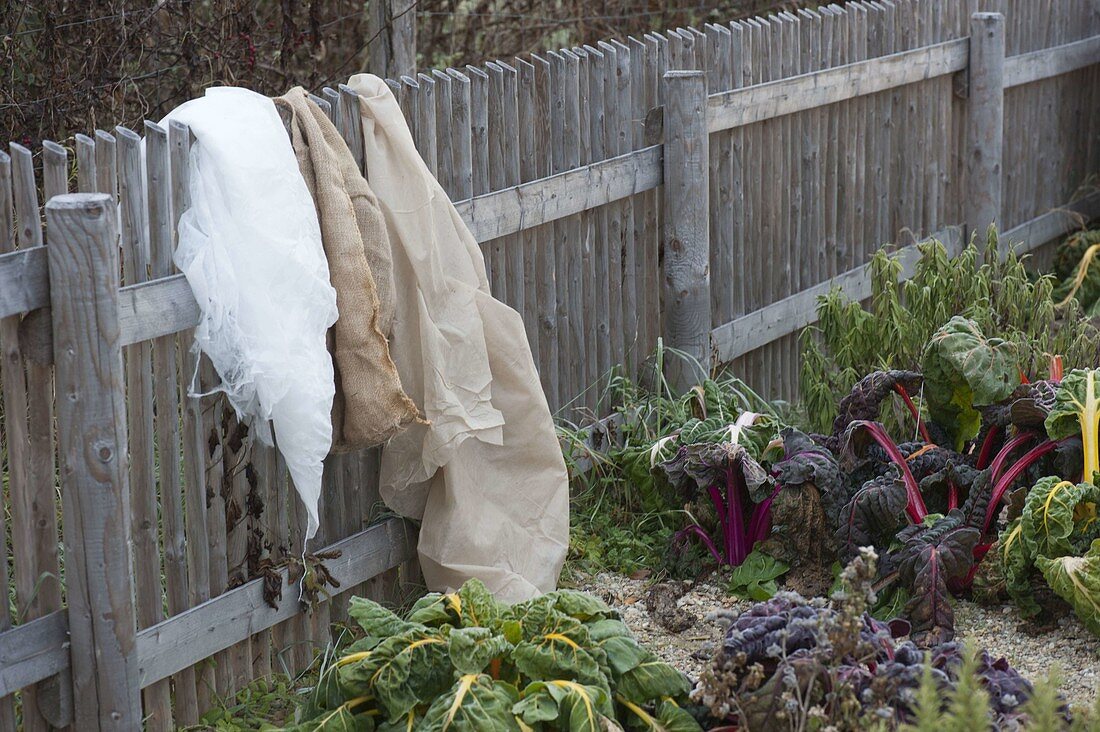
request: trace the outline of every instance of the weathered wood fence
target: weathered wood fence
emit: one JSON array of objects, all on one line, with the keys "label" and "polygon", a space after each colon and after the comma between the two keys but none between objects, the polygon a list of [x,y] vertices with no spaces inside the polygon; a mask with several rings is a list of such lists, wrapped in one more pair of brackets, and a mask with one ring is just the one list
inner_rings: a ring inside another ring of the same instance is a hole
[{"label": "weathered wood fence", "polygon": [[[1100,195],[1072,196],[1100,167],[1097,66],[1100,62],[1100,6],[1093,0],[1016,0],[982,8],[969,1],[882,0],[669,32],[392,81],[421,152],[483,246],[493,292],[521,312],[551,405],[563,410],[596,408],[599,377],[620,363],[630,373],[661,336],[704,361],[726,362],[776,397],[795,394],[798,361],[796,331],[814,319],[815,297],[837,283],[859,298],[870,290],[866,263],[876,247],[940,232],[955,245],[992,219],[1024,248],[1034,249],[1099,211]],[[0,160],[0,336],[9,542],[0,545],[0,587],[14,586],[16,617],[0,612],[0,730],[14,728],[16,691],[26,729],[61,726],[165,729],[192,722],[219,697],[270,671],[302,669],[346,612],[347,589],[393,597],[397,568],[412,558],[415,538],[406,522],[384,517],[377,503],[377,451],[333,457],[327,462],[320,541],[342,553],[324,563],[341,585],[333,599],[302,615],[290,577],[305,525],[276,451],[254,443],[220,398],[191,399],[184,388],[196,365],[189,349],[198,311],[187,284],[170,265],[176,219],[187,206],[188,129],[147,124],[144,175],[138,134],[122,128],[76,140],[76,190],[99,195],[69,196],[70,153],[48,142],[40,154],[46,225],[42,227],[33,154],[16,144]],[[349,90],[325,90],[322,100],[361,161],[359,102]],[[215,374],[202,362],[199,383],[211,387]],[[284,592],[276,608],[266,601],[277,586]]]}]

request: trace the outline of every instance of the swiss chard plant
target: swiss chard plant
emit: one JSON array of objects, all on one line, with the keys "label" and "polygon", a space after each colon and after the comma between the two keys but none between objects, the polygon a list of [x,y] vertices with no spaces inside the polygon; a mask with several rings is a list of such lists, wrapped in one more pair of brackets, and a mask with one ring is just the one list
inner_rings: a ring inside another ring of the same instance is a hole
[{"label": "swiss chard plant", "polygon": [[[777,533],[793,540],[792,534],[815,528],[823,531],[825,526],[825,506],[834,492],[839,475],[835,459],[828,451],[797,430],[785,428],[764,449],[753,452],[733,439],[720,442],[697,442],[681,446],[674,457],[661,465],[666,478],[689,502],[704,497],[715,520],[716,530],[709,529],[699,520],[693,521],[677,534],[674,541],[679,545],[693,538],[703,545],[717,564],[740,568],[733,578],[734,584],[756,598],[774,586],[774,580],[786,570],[786,564],[771,554],[782,554],[782,541],[772,540]],[[769,542],[773,550],[770,554],[753,549],[763,542]],[[754,559],[750,566],[743,565],[750,556]]]},{"label": "swiss chard plant", "polygon": [[[922,371],[875,371],[860,380],[839,406],[831,435],[815,437],[835,454],[842,476],[833,513],[835,546],[842,561],[855,557],[863,546],[876,546],[880,559],[881,614],[899,613],[911,622],[915,640],[927,644],[950,640],[955,632],[951,596],[966,591],[997,538],[999,514],[1012,497],[1044,473],[1065,470],[1066,456],[1074,454],[1068,429],[1055,427],[1058,397],[1066,389],[1053,380],[1028,381],[1013,343],[986,337],[975,322],[955,316],[931,336],[922,359]],[[896,393],[911,419],[908,440],[897,442],[878,418],[885,401]]]},{"label": "swiss chard plant", "polygon": [[616,612],[591,595],[566,590],[550,593],[530,601],[509,606],[498,603],[480,582],[471,579],[455,594],[432,593],[420,599],[403,618],[369,599],[353,598],[348,613],[365,634],[322,671],[316,685],[307,695],[292,730],[309,731],[335,730],[439,732],[604,732],[610,729],[692,732],[702,729],[684,707],[690,687],[687,677],[640,646]]},{"label": "swiss chard plant", "polygon": [[1068,475],[1050,475],[1040,478],[1025,495],[1021,512],[1001,532],[999,549],[1008,591],[1025,615],[1037,615],[1042,608],[1036,598],[1036,584],[1043,581],[1060,597],[1071,605],[1086,626],[1100,635],[1100,522],[1098,518],[1100,467],[1100,370],[1074,370],[1067,375],[1055,392],[1053,406],[1044,423],[1051,439],[1080,440],[1082,463]]}]

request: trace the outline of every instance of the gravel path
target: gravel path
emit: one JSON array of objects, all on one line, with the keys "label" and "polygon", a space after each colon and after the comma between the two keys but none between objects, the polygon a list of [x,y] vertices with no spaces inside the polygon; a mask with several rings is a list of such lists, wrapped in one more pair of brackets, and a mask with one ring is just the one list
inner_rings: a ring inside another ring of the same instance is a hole
[{"label": "gravel path", "polygon": [[[1020,619],[1011,606],[985,607],[966,601],[955,601],[956,625],[960,639],[974,639],[994,656],[1004,656],[1025,676],[1033,681],[1041,679],[1055,667],[1061,670],[1063,693],[1072,706],[1092,706],[1100,683],[1100,640],[1072,617],[1062,618],[1050,630],[1037,634],[1020,631]],[[710,654],[721,637],[721,628],[704,618],[708,613],[719,608],[744,611],[753,603],[726,595],[725,589],[701,582],[677,600],[671,617],[684,620],[686,627],[674,633],[658,623],[647,608],[647,595],[652,581],[611,574],[599,574],[580,584],[578,588],[596,595],[621,612],[624,620],[639,639],[665,660],[694,678],[707,665]]]}]

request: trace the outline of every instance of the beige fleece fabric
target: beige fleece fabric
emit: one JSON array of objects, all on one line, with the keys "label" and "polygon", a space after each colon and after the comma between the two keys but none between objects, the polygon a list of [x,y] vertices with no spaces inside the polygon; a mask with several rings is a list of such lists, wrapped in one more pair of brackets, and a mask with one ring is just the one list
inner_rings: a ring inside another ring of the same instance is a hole
[{"label": "beige fleece fabric", "polygon": [[481,250],[447,196],[419,156],[399,106],[383,79],[362,73],[347,82],[360,95],[367,176],[384,215],[391,242],[397,287],[391,349],[403,384],[430,424],[415,424],[385,445],[382,455],[381,492],[389,507],[422,521],[418,550],[423,573],[430,590],[451,591],[473,576],[480,579],[504,602],[520,601],[555,588],[568,546],[568,476],[521,318],[516,311],[491,297]]}]

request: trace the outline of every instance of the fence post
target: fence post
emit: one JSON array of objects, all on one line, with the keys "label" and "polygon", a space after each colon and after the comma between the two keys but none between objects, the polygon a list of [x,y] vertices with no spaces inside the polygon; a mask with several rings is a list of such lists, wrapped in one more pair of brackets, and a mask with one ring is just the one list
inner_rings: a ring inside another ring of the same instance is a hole
[{"label": "fence post", "polygon": [[76,722],[81,729],[139,729],[142,715],[135,643],[135,614],[132,589],[127,444],[122,355],[118,316],[119,260],[117,211],[113,198],[105,194],[57,195],[46,204],[49,266],[56,376],[58,439],[62,488],[70,496],[71,515],[64,516],[71,656]]},{"label": "fence post", "polygon": [[370,14],[368,24],[368,54],[371,73],[385,78],[398,79],[404,76],[415,76],[417,66],[416,21],[417,0],[373,0],[370,4]]},{"label": "fence post", "polygon": [[684,352],[697,361],[699,366],[676,357],[665,360],[668,379],[676,390],[685,390],[709,373],[711,318],[709,268],[709,249],[708,136],[706,123],[707,93],[704,73],[700,71],[669,71],[665,75],[666,100],[664,110],[664,254],[662,280],[664,293],[663,328],[666,345]]},{"label": "fence post", "polygon": [[[998,13],[976,13],[971,16],[970,27],[966,140],[966,159],[965,220],[967,227],[967,240],[976,235],[980,236],[991,224],[999,223],[1002,207],[1002,167],[1004,94],[1003,83],[1005,48],[1004,16]],[[1007,252],[1007,240],[999,244],[1002,258]]]}]

